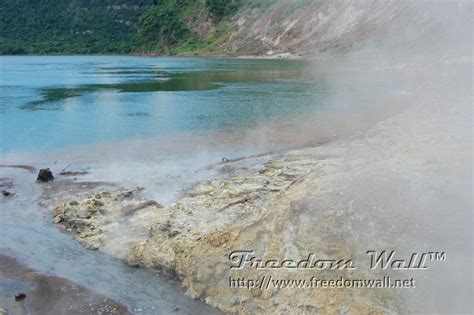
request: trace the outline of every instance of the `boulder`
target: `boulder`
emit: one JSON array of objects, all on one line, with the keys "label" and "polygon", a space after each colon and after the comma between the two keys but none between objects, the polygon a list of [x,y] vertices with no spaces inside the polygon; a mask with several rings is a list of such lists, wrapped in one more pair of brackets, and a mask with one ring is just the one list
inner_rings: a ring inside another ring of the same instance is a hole
[{"label": "boulder", "polygon": [[54,180],[54,177],[50,169],[48,168],[44,169],[41,169],[38,174],[37,181],[46,182]]},{"label": "boulder", "polygon": [[15,295],[15,301],[22,301],[26,298],[26,294],[24,293],[18,293],[16,294]]}]

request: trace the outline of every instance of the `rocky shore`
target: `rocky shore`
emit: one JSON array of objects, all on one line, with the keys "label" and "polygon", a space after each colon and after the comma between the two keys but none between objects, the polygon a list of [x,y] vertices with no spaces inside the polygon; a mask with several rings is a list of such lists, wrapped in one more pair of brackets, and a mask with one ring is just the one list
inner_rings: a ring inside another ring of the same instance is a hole
[{"label": "rocky shore", "polygon": [[[406,228],[417,223],[418,216],[410,216],[413,207],[422,206],[413,192],[424,189],[428,185],[426,173],[436,175],[447,156],[440,156],[430,165],[425,162],[434,157],[426,145],[434,139],[428,128],[416,128],[415,119],[423,117],[423,110],[419,109],[386,120],[368,132],[321,146],[294,150],[274,158],[262,165],[257,163],[222,163],[217,168],[231,168],[232,177],[199,183],[189,189],[184,198],[169,206],[164,206],[140,196],[140,189],[122,189],[84,194],[66,200],[55,207],[54,220],[70,231],[86,247],[100,250],[124,260],[130,264],[160,269],[178,276],[189,295],[229,313],[264,313],[293,311],[327,313],[401,313],[407,306],[399,293],[387,289],[369,290],[343,288],[331,289],[286,288],[252,289],[231,287],[229,280],[238,278],[257,279],[270,276],[276,279],[310,279],[316,275],[322,278],[369,278],[366,269],[319,270],[261,269],[254,268],[230,269],[229,255],[234,251],[253,250],[256,256],[267,260],[302,259],[312,252],[320,259],[343,259],[349,257],[360,264],[368,248],[395,248],[403,251],[403,241],[412,237]],[[411,203],[411,208],[399,203],[399,199]],[[398,239],[394,244],[393,235],[398,235]]]},{"label": "rocky shore", "polygon": [[[343,190],[334,191],[328,188],[328,177],[334,177],[341,172],[341,155],[344,149],[336,145],[304,149],[289,152],[253,169],[233,169],[233,176],[228,179],[199,183],[187,191],[187,196],[174,204],[166,207],[140,197],[140,189],[105,191],[67,200],[55,208],[55,222],[60,223],[75,233],[76,238],[85,246],[92,249],[98,249],[125,260],[130,264],[162,269],[177,274],[187,289],[187,293],[227,312],[250,313],[254,310],[265,312],[269,310],[282,311],[292,310],[329,312],[349,309],[353,312],[391,312],[399,309],[396,300],[379,291],[357,293],[337,288],[335,292],[303,289],[296,295],[293,289],[263,291],[229,287],[229,277],[243,277],[256,279],[269,272],[280,279],[291,279],[295,273],[283,270],[230,270],[229,254],[235,250],[251,249],[268,259],[301,258],[308,253],[314,253],[321,259],[340,259],[362,253],[358,251],[354,239],[348,235],[356,211],[347,207],[354,202],[350,197],[343,197]],[[314,270],[304,270],[297,273],[298,278],[312,278]],[[326,272],[326,276],[335,276],[335,271]],[[340,207],[330,203],[334,202],[333,193]],[[336,271],[341,275],[346,275],[347,271]],[[323,196],[316,200],[315,196]]]},{"label": "rocky shore", "polygon": [[[472,163],[472,143],[466,132],[471,129],[469,86],[458,81],[465,68],[461,62],[444,64],[439,81],[427,81],[412,94],[406,110],[379,123],[370,130],[324,144],[296,149],[263,160],[258,157],[223,161],[214,168],[229,175],[224,178],[196,183],[175,203],[164,206],[143,197],[140,188],[131,189],[95,188],[72,197],[64,193],[54,208],[54,221],[72,233],[76,239],[88,248],[102,251],[134,265],[160,269],[179,278],[187,293],[225,312],[246,314],[261,313],[380,314],[403,313],[427,310],[418,302],[442,298],[444,289],[462,281],[463,275],[451,271],[469,267],[471,259],[462,242],[471,229],[466,217],[472,206],[470,195]],[[293,280],[328,279],[372,279],[387,276],[402,278],[415,276],[411,271],[368,269],[367,250],[395,250],[401,254],[409,254],[416,250],[430,250],[435,248],[446,249],[454,259],[423,276],[415,291],[384,288],[349,288],[279,287],[263,279]],[[242,268],[230,269],[235,263],[232,254],[237,251],[250,251],[258,259],[265,261],[302,260],[312,254],[320,260],[353,260],[357,268],[295,268],[258,268],[248,265]],[[469,292],[463,292],[443,304],[446,310],[464,309]],[[250,279],[267,285],[254,287],[234,285],[233,279]],[[440,281],[446,284],[442,288],[435,285]]]}]

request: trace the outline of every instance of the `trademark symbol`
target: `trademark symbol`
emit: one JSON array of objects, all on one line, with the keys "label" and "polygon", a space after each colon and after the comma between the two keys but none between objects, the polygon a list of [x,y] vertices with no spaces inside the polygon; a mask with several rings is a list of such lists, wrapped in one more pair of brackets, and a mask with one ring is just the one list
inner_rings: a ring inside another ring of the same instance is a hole
[{"label": "trademark symbol", "polygon": [[445,261],[446,259],[446,253],[444,252],[428,252],[429,260],[432,261]]}]

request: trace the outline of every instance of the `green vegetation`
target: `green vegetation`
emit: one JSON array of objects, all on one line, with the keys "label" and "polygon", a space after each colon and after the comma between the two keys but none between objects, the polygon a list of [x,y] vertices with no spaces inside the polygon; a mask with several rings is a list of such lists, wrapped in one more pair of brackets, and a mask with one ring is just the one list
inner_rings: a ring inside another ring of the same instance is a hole
[{"label": "green vegetation", "polygon": [[206,0],[206,6],[215,21],[221,21],[223,18],[231,15],[238,11],[239,7],[241,4],[241,0]]},{"label": "green vegetation", "polygon": [[143,49],[149,51],[167,52],[170,48],[183,41],[187,38],[192,31],[187,27],[182,18],[183,12],[186,12],[189,5],[186,1],[162,1],[161,3],[153,5],[139,18],[139,27],[138,36],[139,42]]},{"label": "green vegetation", "polygon": [[136,44],[137,20],[146,10],[152,0],[141,0],[128,3],[118,0],[103,0],[99,1],[87,0],[3,0],[0,9],[0,52],[4,54],[11,53],[53,54],[62,53],[77,53],[81,54],[104,53],[129,53],[133,51]]},{"label": "green vegetation", "polygon": [[[0,11],[0,54],[78,54],[133,53],[192,54],[198,51],[214,52],[216,46],[224,41],[229,30],[229,26],[226,20],[238,12],[244,2],[251,3],[256,0],[102,0],[2,0]],[[205,32],[200,29],[200,25],[206,25]]]}]

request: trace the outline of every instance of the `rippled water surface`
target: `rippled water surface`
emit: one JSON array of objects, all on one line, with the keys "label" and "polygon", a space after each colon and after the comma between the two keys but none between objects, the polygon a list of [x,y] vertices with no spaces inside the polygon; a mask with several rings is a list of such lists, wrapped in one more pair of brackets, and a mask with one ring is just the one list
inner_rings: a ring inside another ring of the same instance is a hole
[{"label": "rippled water surface", "polygon": [[66,278],[117,300],[136,313],[167,314],[178,305],[180,313],[207,314],[215,310],[184,295],[184,291],[152,271],[128,267],[122,262],[95,251],[85,249],[52,223],[51,210],[41,205],[42,185],[35,182],[37,173],[5,166],[16,164],[30,165],[37,169],[49,166],[57,177],[55,182],[73,180],[56,175],[65,167],[72,171],[85,170],[89,174],[77,177],[77,181],[91,182],[100,181],[126,187],[145,186],[144,195],[165,204],[175,201],[183,190],[196,181],[219,176],[212,167],[224,157],[235,158],[269,150],[268,139],[273,139],[273,148],[285,146],[293,141],[280,141],[274,132],[261,127],[262,122],[272,123],[290,136],[293,124],[290,119],[314,109],[325,96],[323,85],[311,79],[308,63],[301,61],[186,58],[162,58],[107,56],[19,56],[15,57],[0,57],[0,177],[14,184],[8,189],[15,195],[11,198],[0,198],[0,254],[13,256],[35,270]]},{"label": "rippled water surface", "polygon": [[323,87],[309,80],[308,64],[303,61],[190,58],[168,58],[105,56],[15,56],[11,57],[0,57],[1,72],[0,81],[0,153],[16,151],[31,151],[118,140],[150,138],[157,136],[206,130],[218,131],[244,127],[249,124],[305,112],[310,107],[325,94],[318,94]]},{"label": "rippled water surface", "polygon": [[230,175],[214,167],[225,158],[236,159],[255,155],[253,159],[242,159],[244,168],[253,163],[263,164],[275,154],[298,145],[324,142],[366,127],[388,114],[379,114],[375,108],[386,101],[366,102],[366,96],[376,92],[392,97],[405,97],[406,91],[361,87],[352,77],[353,73],[335,72],[339,81],[342,76],[347,80],[335,87],[324,73],[331,65],[312,65],[306,61],[203,58],[167,58],[111,56],[19,56],[0,58],[0,178],[12,183],[13,198],[0,198],[0,253],[18,258],[32,268],[46,273],[63,277],[115,299],[136,313],[167,314],[178,305],[181,313],[207,314],[215,310],[184,295],[183,290],[161,278],[153,271],[128,267],[122,262],[95,251],[84,248],[54,225],[51,206],[41,205],[43,190],[41,184],[36,183],[36,173],[8,165],[29,165],[37,169],[49,167],[57,177],[55,181],[59,190],[67,190],[67,183],[76,180],[58,175],[63,169],[87,173],[77,177],[77,182],[105,182],[124,187],[144,187],[144,196],[166,205],[178,200],[185,189],[197,181]]}]

